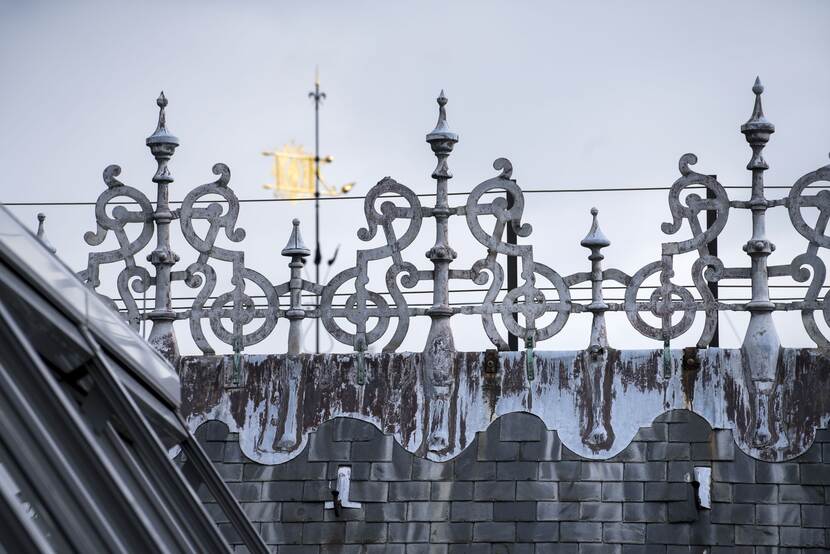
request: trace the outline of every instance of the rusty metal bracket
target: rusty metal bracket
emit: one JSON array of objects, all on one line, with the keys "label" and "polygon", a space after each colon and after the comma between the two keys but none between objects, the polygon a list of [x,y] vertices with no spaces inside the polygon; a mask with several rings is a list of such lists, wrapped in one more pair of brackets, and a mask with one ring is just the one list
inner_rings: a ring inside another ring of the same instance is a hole
[{"label": "rusty metal bracket", "polygon": [[484,354],[483,383],[483,387],[486,389],[495,389],[499,387],[498,375],[500,368],[500,361],[498,349],[487,349]]}]

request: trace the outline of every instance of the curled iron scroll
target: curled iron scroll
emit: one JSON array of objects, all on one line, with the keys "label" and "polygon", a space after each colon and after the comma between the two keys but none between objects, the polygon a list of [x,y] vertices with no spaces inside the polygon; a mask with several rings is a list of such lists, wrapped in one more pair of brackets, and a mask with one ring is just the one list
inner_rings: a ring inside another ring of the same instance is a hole
[{"label": "curled iron scroll", "polygon": [[[85,242],[93,247],[103,243],[111,230],[118,241],[118,248],[103,252],[89,252],[87,269],[79,275],[91,288],[95,289],[100,286],[99,271],[101,265],[123,261],[125,266],[117,278],[117,291],[127,310],[127,320],[131,327],[137,328],[142,318],[129,288],[138,293],[143,293],[149,288],[151,281],[149,273],[145,268],[136,265],[134,256],[147,246],[153,235],[154,229],[152,216],[153,210],[151,203],[142,192],[121,182],[117,177],[122,171],[118,165],[110,165],[103,171],[103,180],[108,188],[98,196],[95,207],[96,232],[87,232],[84,236]],[[131,241],[124,227],[132,223],[142,223],[140,235]],[[138,204],[137,212],[119,204],[118,198],[128,199]],[[106,212],[111,203],[115,205],[112,210],[112,217]]]},{"label": "curled iron scroll", "polygon": [[[264,276],[244,265],[244,252],[219,247],[215,244],[221,230],[231,242],[241,242],[245,236],[244,230],[236,226],[239,210],[239,201],[228,185],[230,178],[230,170],[225,164],[215,164],[212,172],[220,177],[215,181],[196,187],[184,199],[180,213],[180,222],[183,236],[192,247],[199,252],[198,260],[187,267],[185,283],[192,288],[201,288],[191,308],[189,316],[191,333],[198,347],[206,354],[213,353],[202,328],[202,319],[208,318],[213,332],[219,340],[238,350],[261,341],[272,332],[277,322],[279,300],[276,290]],[[211,258],[232,264],[232,279],[233,289],[216,297],[208,308],[206,304],[216,287],[216,272],[209,262]],[[245,292],[246,281],[250,281],[262,290],[267,302],[267,310],[257,310],[251,296]],[[218,195],[226,202],[211,202],[205,207],[197,206],[205,196]],[[194,220],[208,221],[209,226],[203,237],[194,228]],[[244,327],[255,319],[262,319],[256,331],[245,333]],[[225,328],[222,319],[230,319],[231,331]]]}]

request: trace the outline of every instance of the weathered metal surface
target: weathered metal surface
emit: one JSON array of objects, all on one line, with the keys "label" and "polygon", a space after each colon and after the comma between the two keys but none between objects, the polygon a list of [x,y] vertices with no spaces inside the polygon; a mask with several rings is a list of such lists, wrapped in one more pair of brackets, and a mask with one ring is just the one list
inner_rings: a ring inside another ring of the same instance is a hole
[{"label": "weathered metal surface", "polygon": [[[740,349],[705,349],[696,351],[697,368],[689,370],[689,352],[671,350],[668,377],[664,374],[663,350],[626,351],[608,350],[605,366],[598,371],[585,362],[585,352],[536,352],[536,379],[528,381],[522,353],[499,352],[497,370],[492,378],[492,353],[455,353],[443,404],[446,408],[446,441],[439,451],[430,437],[430,416],[436,401],[424,376],[430,372],[421,353],[366,354],[366,384],[357,386],[355,357],[347,355],[246,356],[240,388],[224,388],[223,372],[231,371],[231,357],[211,356],[185,357],[182,361],[183,412],[192,430],[207,420],[221,420],[240,435],[241,448],[248,458],[266,464],[282,463],[303,451],[308,434],[329,418],[345,416],[366,420],[392,436],[408,451],[437,461],[456,457],[480,431],[501,415],[521,410],[539,416],[549,429],[557,431],[564,445],[581,456],[596,459],[610,458],[628,445],[640,427],[649,426],[657,416],[672,409],[688,409],[704,417],[714,429],[733,429],[737,445],[750,456],[767,461],[783,461],[803,453],[812,443],[817,428],[825,428],[830,420],[830,396],[815,392],[830,390],[830,361],[815,349],[782,349],[770,402],[778,417],[769,412],[765,423],[774,440],[760,448],[753,440],[758,427],[757,392],[746,384],[751,362]],[[602,395],[590,392],[599,387]],[[594,436],[602,429],[603,437]]]},{"label": "weathered metal surface", "polygon": [[[403,445],[442,459],[466,444],[468,421],[459,414],[459,389],[486,376],[482,390],[494,409],[529,409],[512,401],[523,393],[536,407],[553,401],[536,384],[553,378],[544,366],[558,359],[558,391],[571,390],[581,451],[605,455],[624,442],[633,429],[610,415],[659,405],[644,423],[674,405],[649,388],[627,408],[618,406],[628,371],[648,380],[653,363],[657,376],[680,398],[717,426],[726,421],[741,431],[742,446],[763,459],[779,459],[801,449],[825,412],[816,388],[795,396],[790,379],[804,357],[819,360],[817,353],[797,355],[781,346],[772,318],[773,311],[800,310],[807,335],[822,349],[830,346],[816,319],[817,310],[830,325],[830,292],[820,299],[827,272],[818,250],[830,247],[826,229],[830,213],[830,191],[804,195],[810,185],[830,181],[830,164],[799,178],[787,197],[769,200],[765,195],[763,150],[775,128],[763,115],[761,81],[755,80],[752,117],[740,128],[751,148],[752,191],[749,201],[731,200],[717,178],[692,171],[697,156],[685,153],[679,160],[680,177],[671,187],[668,200],[671,219],[661,229],[672,236],[688,225],[691,237],[662,244],[659,258],[632,273],[601,267],[609,240],[600,232],[595,209],[591,229],[581,244],[589,250],[590,270],[565,276],[535,259],[531,244],[512,244],[503,240],[507,228],[526,239],[533,230],[523,219],[524,199],[507,159],[498,158],[492,166],[500,173],[474,187],[463,205],[448,204],[449,156],[460,137],[449,129],[444,92],[438,97],[438,122],[426,139],[437,159],[435,206],[423,206],[413,190],[386,176],[368,192],[363,206],[367,225],[356,233],[362,241],[374,241],[383,230],[381,245],[356,251],[354,266],[337,273],[325,286],[303,280],[299,274],[309,250],[301,244],[297,220],[284,255],[290,257],[291,280],[276,285],[245,265],[244,253],[216,245],[220,231],[232,242],[240,242],[246,233],[236,226],[240,203],[229,186],[230,170],[221,163],[212,168],[219,179],[187,193],[180,210],[169,210],[167,187],[172,180],[167,165],[179,141],[167,131],[162,97],[157,131],[146,141],[160,167],[153,179],[159,191],[155,209],[142,193],[117,181],[120,168],[110,165],[103,174],[108,188],[96,203],[97,233],[86,233],[87,243],[98,246],[112,230],[120,248],[91,255],[83,278],[96,289],[100,264],[124,262],[117,286],[131,325],[144,318],[153,321],[150,341],[171,359],[178,355],[172,323],[176,319],[189,319],[191,334],[204,355],[214,354],[202,325],[208,319],[211,334],[234,350],[232,369],[219,383],[239,384],[242,349],[268,337],[282,317],[290,321],[287,365],[268,361],[279,374],[250,393],[274,396],[324,377],[306,377],[308,357],[300,357],[299,326],[303,318],[318,318],[334,339],[353,348],[354,354],[315,360],[320,364],[336,364],[328,394],[335,397],[348,391],[357,399],[370,393],[378,360],[401,367],[419,394],[406,399],[412,420],[396,422]],[[470,354],[456,354],[450,320],[458,314],[479,315],[487,338],[501,351],[509,346],[503,331],[524,339],[520,379],[515,373],[516,354],[488,357],[489,367],[469,366]],[[708,247],[724,229],[731,209],[751,210],[753,231],[744,247],[750,266],[728,267]],[[767,264],[774,247],[766,235],[766,211],[785,206],[795,229],[808,240],[806,251],[783,265]],[[664,345],[658,355],[612,349],[604,319],[607,311],[623,311],[636,331]],[[539,343],[561,332],[571,314],[592,313],[590,346],[580,353],[539,353]],[[740,351],[708,350],[721,311],[749,311],[750,322]],[[468,268],[452,268],[456,255],[449,242],[448,218],[461,216],[486,254]],[[433,267],[423,270],[405,256],[426,218],[435,218],[436,239],[426,255]],[[422,354],[390,355],[400,347],[413,317],[430,317],[431,326]],[[171,271],[179,257],[170,250],[169,223],[178,217],[184,237],[199,255],[184,271]],[[258,444],[291,445],[301,441],[307,426],[288,420],[278,429],[264,425]],[[715,298],[709,285],[728,279],[751,279],[752,296],[749,302],[725,302]],[[774,303],[769,296],[769,278],[785,278],[809,284],[804,300]],[[449,283],[454,280],[471,282],[486,293],[482,302],[451,306]],[[170,283],[177,279],[199,290],[190,309],[174,311],[170,301]],[[683,355],[669,348],[693,326],[700,311],[704,322],[694,350]],[[422,283],[432,287],[433,301],[429,308],[409,306],[404,291]],[[509,255],[521,259],[520,283],[506,291],[501,261]],[[688,288],[675,283],[675,257],[695,252]],[[218,284],[212,261],[232,264],[231,290],[215,295]],[[155,276],[136,264],[134,257],[156,233],[158,245],[148,258],[155,267]],[[128,285],[138,294],[155,287],[155,305],[150,313],[140,313]],[[623,302],[605,302],[601,289],[610,280],[626,287]],[[590,282],[592,293],[590,304],[571,300],[572,288]],[[370,289],[370,268],[385,271],[385,289]],[[320,297],[319,306],[302,306],[301,291]],[[131,240],[124,229],[130,223],[142,223],[140,235]],[[262,291],[265,307],[254,304],[252,286]],[[125,198],[137,202],[138,212],[116,204]],[[377,342],[385,355],[376,358],[366,353]],[[803,210],[819,211],[813,227],[804,216]],[[475,415],[468,428],[479,430],[485,420]],[[193,222],[207,221],[208,230],[200,236]],[[328,412],[323,408],[320,417],[306,414],[312,427]],[[345,411],[361,414],[362,400]],[[704,229],[700,218],[707,213],[714,218]],[[287,310],[280,307],[281,296],[290,296]],[[284,401],[279,409],[299,417]],[[796,406],[812,406],[817,412],[799,411]],[[208,411],[195,409],[193,417],[208,416]],[[804,421],[787,423],[796,412]],[[204,200],[221,196],[225,204]],[[383,417],[377,422],[393,432]],[[699,382],[715,383],[701,390]],[[382,395],[390,407],[396,401]],[[706,188],[705,198],[694,191]]]}]

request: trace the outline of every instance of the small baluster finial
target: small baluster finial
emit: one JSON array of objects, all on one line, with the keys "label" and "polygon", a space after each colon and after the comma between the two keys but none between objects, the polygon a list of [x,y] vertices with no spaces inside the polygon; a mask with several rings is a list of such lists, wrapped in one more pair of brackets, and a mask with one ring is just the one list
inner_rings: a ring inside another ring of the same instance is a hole
[{"label": "small baluster finial", "polygon": [[593,354],[598,355],[603,353],[608,346],[606,326],[604,316],[609,307],[604,301],[602,289],[603,271],[601,261],[605,258],[601,252],[602,248],[608,247],[611,243],[601,230],[598,223],[598,211],[595,207],[591,209],[592,224],[588,233],[580,244],[591,251],[589,258],[591,265],[592,301],[586,308],[593,316],[589,348]]},{"label": "small baluster finial", "polygon": [[169,102],[162,91],[156,101],[159,108],[158,122],[155,130],[151,136],[146,139],[146,144],[152,148],[153,145],[162,144],[173,145],[174,148],[179,145],[179,141],[177,137],[171,134],[166,127],[166,116],[165,109]]},{"label": "small baluster finial", "polygon": [[439,113],[438,120],[435,127],[426,137],[427,142],[432,143],[438,141],[450,141],[452,144],[458,142],[458,135],[450,130],[447,122],[446,113],[446,105],[449,99],[445,96],[443,88],[436,100],[439,107]]},{"label": "small baluster finial", "polygon": [[56,253],[56,249],[51,243],[46,236],[44,227],[44,223],[46,219],[46,215],[42,212],[37,214],[38,224],[36,235],[39,240],[47,250],[54,254]]},{"label": "small baluster finial", "polygon": [[305,264],[305,258],[310,255],[310,250],[303,242],[300,232],[300,220],[295,218],[292,222],[293,227],[288,242],[281,252],[281,255],[292,258],[289,264],[290,272],[289,290],[290,294],[290,305],[285,316],[289,321],[288,355],[298,355],[301,350],[301,341],[302,335],[301,322],[305,317],[305,311],[302,306],[302,297],[303,283],[301,271]]},{"label": "small baluster finial", "polygon": [[769,140],[770,136],[775,130],[775,126],[765,118],[761,99],[764,89],[759,77],[756,77],[752,90],[755,95],[755,100],[753,110],[750,119],[741,126],[740,130],[744,134],[747,141],[751,146],[754,154],[746,168],[750,170],[757,169],[768,169],[768,166],[761,153],[764,147]]}]

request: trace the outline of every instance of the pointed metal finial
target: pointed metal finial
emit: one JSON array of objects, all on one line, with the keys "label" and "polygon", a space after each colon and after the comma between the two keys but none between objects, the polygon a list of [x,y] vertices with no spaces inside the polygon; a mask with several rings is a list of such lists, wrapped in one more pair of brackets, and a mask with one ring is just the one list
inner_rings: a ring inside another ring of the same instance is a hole
[{"label": "pointed metal finial", "polygon": [[426,141],[431,143],[435,141],[445,141],[458,142],[458,135],[450,130],[446,118],[446,105],[449,99],[445,96],[443,88],[437,98],[437,102],[439,106],[439,116],[436,126],[426,137]]},{"label": "pointed metal finial", "polygon": [[37,214],[38,224],[36,235],[39,240],[47,250],[54,254],[56,253],[56,249],[51,243],[46,236],[44,227],[44,223],[46,218],[45,214],[41,212]]},{"label": "pointed metal finial", "polygon": [[580,244],[584,247],[591,249],[597,249],[597,253],[602,248],[610,246],[611,242],[604,234],[599,227],[598,220],[598,210],[594,206],[590,211],[593,218],[591,227],[588,233]]},{"label": "pointed metal finial", "polygon": [[745,124],[741,126],[741,132],[747,136],[748,141],[751,133],[765,133],[768,139],[768,135],[774,132],[775,128],[773,124],[766,119],[763,110],[762,101],[761,97],[764,91],[764,87],[761,82],[759,77],[756,77],[752,90],[755,95],[755,101],[751,117]]},{"label": "pointed metal finial", "polygon": [[293,225],[292,231],[289,239],[285,247],[281,250],[281,255],[289,257],[295,256],[306,257],[310,255],[310,251],[303,242],[299,229],[300,223],[300,219],[293,219],[292,223]]},{"label": "pointed metal finial", "polygon": [[156,129],[152,135],[146,139],[146,145],[151,146],[161,144],[169,144],[174,146],[178,146],[179,142],[178,138],[169,133],[166,127],[166,119],[165,108],[169,104],[162,90],[156,102],[159,108],[159,112],[158,121]]}]

